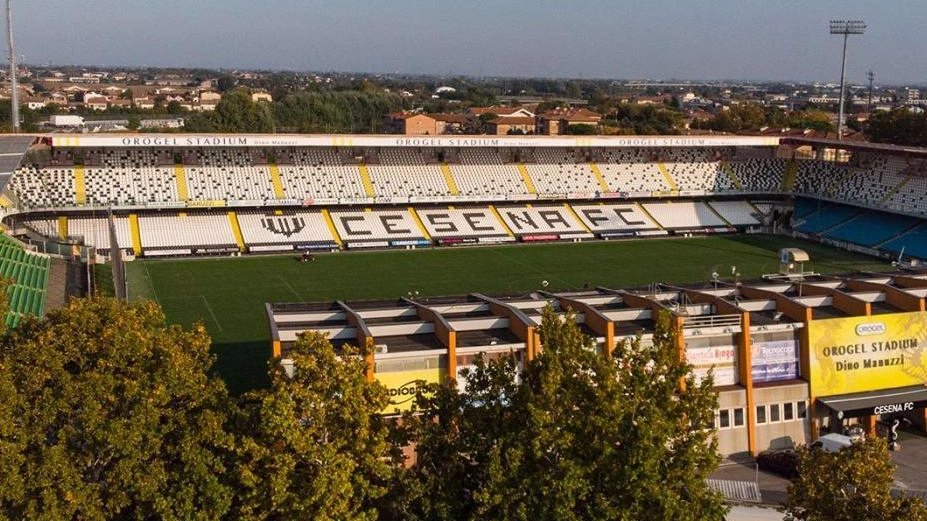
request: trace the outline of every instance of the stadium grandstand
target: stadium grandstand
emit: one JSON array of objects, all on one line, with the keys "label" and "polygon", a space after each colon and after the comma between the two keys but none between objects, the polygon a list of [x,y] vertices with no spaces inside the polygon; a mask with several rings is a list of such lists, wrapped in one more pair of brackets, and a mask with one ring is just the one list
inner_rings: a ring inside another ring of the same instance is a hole
[{"label": "stadium grandstand", "polygon": [[[305,249],[323,250],[595,239],[732,232],[774,228],[876,255],[925,258],[923,218],[927,215],[927,172],[922,151],[897,147],[852,145],[848,148],[826,142],[762,137],[597,137],[593,138],[521,137],[264,136],[104,135],[35,137],[27,153],[13,152],[10,173],[2,176],[4,223],[18,234],[81,244],[107,256],[114,246],[133,256],[251,253]],[[115,245],[108,230],[108,214],[114,214]]]},{"label": "stadium grandstand", "polygon": [[[455,379],[479,352],[527,360],[540,349],[535,332],[540,311],[546,305],[578,311],[581,326],[607,353],[616,340],[652,333],[655,315],[664,310],[678,318],[681,351],[703,373],[711,366],[720,393],[719,442],[722,453],[750,452],[808,441],[811,432],[861,418],[871,428],[887,408],[896,406],[924,427],[923,398],[914,387],[927,383],[927,374],[915,355],[923,346],[927,276],[916,272],[920,260],[927,260],[927,150],[796,138],[742,136],[566,137],[300,136],[300,135],[54,135],[0,140],[0,205],[5,233],[0,241],[0,273],[13,280],[7,324],[29,314],[41,315],[69,283],[72,268],[56,276],[56,261],[562,242],[760,232],[801,237],[886,259],[914,272],[817,276],[718,285],[714,289],[655,283],[650,288],[616,289],[602,287],[571,292],[267,304],[274,354],[283,356],[299,330],[317,329],[336,342],[372,343],[374,375],[392,389],[413,381]],[[855,330],[867,333],[866,342],[897,358],[832,352],[831,339],[855,343]]]}]

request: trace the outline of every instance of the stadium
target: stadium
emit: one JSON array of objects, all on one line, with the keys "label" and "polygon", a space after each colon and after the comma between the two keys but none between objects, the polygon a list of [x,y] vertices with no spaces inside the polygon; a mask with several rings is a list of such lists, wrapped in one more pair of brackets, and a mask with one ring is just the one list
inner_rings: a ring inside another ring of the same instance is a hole
[{"label": "stadium", "polygon": [[[917,268],[927,256],[927,150],[796,138],[714,136],[602,137],[365,136],[109,134],[4,137],[0,142],[3,223],[8,232],[0,246],[0,273],[12,279],[8,324],[58,306],[90,285],[124,296],[157,299],[173,322],[204,321],[216,341],[217,367],[235,391],[258,385],[269,356],[284,356],[300,330],[324,331],[334,343],[372,344],[369,376],[383,382],[395,398],[387,414],[405,408],[416,381],[454,381],[479,353],[528,360],[542,348],[535,333],[542,307],[570,310],[605,355],[622,338],[650,339],[656,315],[665,310],[676,319],[680,352],[702,376],[712,369],[721,400],[717,416],[719,448],[724,455],[808,442],[820,432],[859,422],[874,432],[877,420],[903,415],[924,429],[927,371],[922,354],[927,338],[927,274]],[[301,251],[317,252],[312,263],[296,262]]]}]

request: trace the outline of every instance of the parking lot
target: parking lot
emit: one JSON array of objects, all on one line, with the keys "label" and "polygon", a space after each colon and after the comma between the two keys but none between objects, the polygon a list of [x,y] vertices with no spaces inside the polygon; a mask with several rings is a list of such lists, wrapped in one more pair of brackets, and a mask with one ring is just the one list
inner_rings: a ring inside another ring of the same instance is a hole
[{"label": "parking lot", "polygon": [[[899,431],[900,450],[891,453],[891,458],[896,467],[895,488],[921,494],[927,490],[927,435],[919,431]],[[758,470],[753,459],[743,459],[739,460],[725,459],[717,471],[711,475],[711,479],[758,482],[763,504],[772,505],[783,505],[786,500],[789,480],[774,473]]]}]

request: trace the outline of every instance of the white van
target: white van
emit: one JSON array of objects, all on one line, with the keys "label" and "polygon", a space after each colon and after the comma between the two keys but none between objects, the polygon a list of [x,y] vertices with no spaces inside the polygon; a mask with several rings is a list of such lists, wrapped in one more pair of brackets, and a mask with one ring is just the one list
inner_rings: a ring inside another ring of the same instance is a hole
[{"label": "white van", "polygon": [[827,452],[837,452],[845,448],[852,446],[853,440],[848,436],[836,433],[830,433],[818,438],[808,446],[812,449],[821,449]]}]

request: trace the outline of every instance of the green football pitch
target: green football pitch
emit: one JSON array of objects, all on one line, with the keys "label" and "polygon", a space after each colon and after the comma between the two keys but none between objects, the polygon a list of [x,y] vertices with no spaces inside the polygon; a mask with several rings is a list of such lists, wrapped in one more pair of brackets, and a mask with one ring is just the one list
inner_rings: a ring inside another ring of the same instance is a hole
[{"label": "green football pitch", "polygon": [[526,291],[540,288],[543,280],[549,281],[548,290],[598,286],[625,288],[656,282],[676,283],[705,281],[707,287],[713,272],[730,281],[733,265],[744,280],[777,271],[777,249],[792,246],[806,249],[812,261],[805,269],[823,273],[890,269],[890,265],[872,258],[786,237],[763,235],[726,236],[576,243],[335,253],[316,256],[315,262],[299,263],[295,254],[288,255],[168,260],[139,260],[127,264],[130,298],[150,298],[161,304],[170,322],[188,325],[202,320],[213,338],[217,369],[234,393],[266,384],[266,365],[270,355],[270,343],[264,303],[394,298],[411,295],[421,296]]}]

